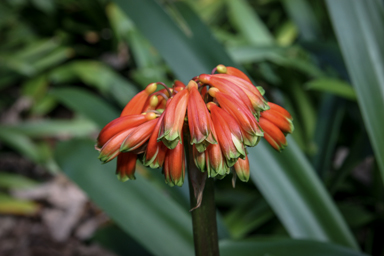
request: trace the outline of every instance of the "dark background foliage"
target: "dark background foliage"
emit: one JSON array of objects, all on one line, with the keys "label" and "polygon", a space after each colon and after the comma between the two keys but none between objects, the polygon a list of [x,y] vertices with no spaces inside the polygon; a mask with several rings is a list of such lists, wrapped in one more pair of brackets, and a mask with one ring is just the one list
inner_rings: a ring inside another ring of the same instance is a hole
[{"label": "dark background foliage", "polygon": [[[289,147],[282,153],[274,153],[264,142],[249,151],[252,181],[245,183],[237,182],[235,189],[231,187],[231,176],[216,182],[216,193],[221,255],[330,255],[384,255],[382,240],[384,227],[383,211],[384,137],[382,132],[384,103],[383,56],[384,33],[382,29],[384,8],[381,1],[342,0],[338,1],[264,0],[135,1],[51,0],[5,0],[0,2],[0,212],[0,241],[0,255],[43,255],[56,252],[65,255],[106,255],[104,249],[91,247],[97,244],[118,255],[193,255],[193,248],[187,184],[180,188],[169,188],[164,182],[160,170],[150,170],[138,165],[137,180],[121,183],[114,176],[114,163],[100,165],[92,144],[101,128],[116,117],[127,102],[150,82],[160,81],[170,84],[176,78],[184,82],[201,73],[208,73],[218,64],[236,66],[248,73],[255,83],[265,89],[267,98],[287,108],[294,117],[295,132],[289,136]],[[60,237],[56,232],[64,227],[49,225],[52,212],[60,212],[72,220],[69,231]],[[94,222],[86,236],[78,230],[88,221]],[[89,202],[72,182],[76,183],[99,208]],[[59,203],[74,193],[74,203]],[[31,230],[30,225],[40,227],[36,234],[22,230]],[[28,246],[18,246],[22,237]],[[48,197],[56,193],[62,196]]]}]

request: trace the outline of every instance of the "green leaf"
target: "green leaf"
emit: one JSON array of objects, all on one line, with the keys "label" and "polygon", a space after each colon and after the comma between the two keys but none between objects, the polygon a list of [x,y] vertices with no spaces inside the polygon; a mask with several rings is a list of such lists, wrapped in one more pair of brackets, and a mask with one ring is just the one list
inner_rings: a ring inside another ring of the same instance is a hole
[{"label": "green leaf", "polygon": [[40,71],[44,70],[61,63],[70,58],[74,55],[74,53],[73,49],[64,47],[61,47],[57,49],[48,54],[42,58],[41,58],[33,63],[34,67],[39,71]]},{"label": "green leaf", "polygon": [[95,232],[91,240],[91,243],[96,243],[109,250],[117,255],[132,255],[149,256],[154,255],[146,250],[124,231],[112,222],[112,225],[104,225]]},{"label": "green leaf", "polygon": [[338,205],[341,212],[346,220],[347,223],[353,228],[357,228],[366,225],[371,222],[375,220],[375,216],[369,211],[363,208],[362,206],[354,205],[350,203],[343,203]]},{"label": "green leaf", "polygon": [[234,209],[225,216],[224,221],[230,232],[232,238],[237,239],[241,238],[251,231],[256,229],[270,220],[275,216],[273,212],[268,205],[264,199],[255,200],[255,197],[253,197],[248,200],[233,208]]},{"label": "green leaf", "polygon": [[23,94],[32,98],[36,101],[40,100],[44,95],[46,92],[48,86],[48,82],[45,75],[41,75],[30,79],[26,81],[23,85]]},{"label": "green leaf", "polygon": [[356,94],[354,90],[351,85],[343,81],[337,79],[327,78],[321,78],[319,79],[313,80],[307,83],[306,86],[307,89],[320,91],[323,92],[327,92],[347,99],[352,100],[356,100]]},{"label": "green leaf", "polygon": [[306,137],[307,141],[312,141],[314,135],[316,124],[316,113],[314,104],[311,100],[307,92],[303,88],[296,80],[291,81],[289,93],[291,94],[291,98],[293,98],[294,102],[302,124],[304,134]]},{"label": "green leaf", "polygon": [[30,188],[37,185],[38,183],[32,180],[21,175],[14,174],[10,173],[0,172],[0,186],[1,188],[12,189],[21,189]]},{"label": "green leaf", "polygon": [[58,104],[56,100],[53,96],[49,95],[46,94],[45,96],[35,103],[32,107],[30,111],[32,115],[38,116],[42,116],[52,111],[57,105]]},{"label": "green leaf", "polygon": [[300,49],[296,47],[291,47],[287,48],[272,46],[263,47],[257,46],[237,46],[233,47],[229,47],[228,51],[230,55],[236,62],[243,63],[269,61],[275,64],[283,67],[292,68],[300,71],[312,77],[320,77],[324,76],[323,72],[315,65],[311,62],[309,58],[306,59],[301,57],[302,53]]},{"label": "green leaf", "polygon": [[[253,179],[273,209],[285,226],[290,234],[295,237],[310,238],[322,241],[333,241],[350,247],[357,248],[356,243],[336,207],[306,159],[293,141],[289,140],[289,149],[281,154],[272,153],[263,142],[250,152],[249,158],[251,162]],[[207,73],[219,63],[231,66],[236,66],[220,44],[212,38],[211,33],[192,11],[185,9],[183,16],[186,20],[192,34],[189,38],[175,25],[156,1],[150,0],[137,1],[131,0],[115,0],[119,5],[129,16],[140,30],[156,48],[179,78],[184,79],[189,79],[201,73]]]},{"label": "green leaf", "polygon": [[166,71],[165,73],[166,68],[164,64],[159,65],[155,67],[142,68],[135,70],[133,70],[130,74],[133,80],[138,83],[142,85],[147,85],[155,81],[162,82],[166,84],[171,85],[172,83],[173,82],[166,77]]},{"label": "green leaf", "polygon": [[81,114],[82,114],[92,120],[100,127],[102,127],[112,120],[119,116],[119,112],[97,96],[83,89],[72,87],[67,87],[65,88],[55,88],[49,93],[58,99],[58,100],[72,110]]},{"label": "green leaf", "polygon": [[244,0],[237,0],[235,1],[231,0],[227,0],[226,2],[228,6],[229,16],[233,23],[241,33],[244,37],[248,39],[249,43],[256,45],[270,45],[274,43],[274,40],[268,29],[255,12],[253,8]]},{"label": "green leaf", "polygon": [[227,64],[232,62],[218,42],[214,39],[209,30],[188,7],[180,3],[184,9],[183,16],[186,22],[190,27],[191,35],[184,34],[160,5],[156,1],[150,0],[134,1],[136,0],[117,0],[115,1],[126,14],[134,21],[136,26],[141,32],[152,44],[159,52],[174,72],[178,78],[186,82],[195,76],[202,73],[209,73],[218,63]]},{"label": "green leaf", "polygon": [[15,57],[18,59],[25,60],[36,60],[45,55],[53,51],[58,48],[59,48],[61,41],[56,38],[50,38],[48,39],[41,39],[37,40],[30,44],[25,48],[18,52],[17,53]]},{"label": "green leaf", "polygon": [[214,27],[216,28],[212,28],[212,32],[217,40],[227,47],[233,47],[237,46],[238,47],[243,46],[248,44],[246,39],[245,39],[241,37],[234,37],[233,34],[223,28],[217,27],[219,28]]},{"label": "green leaf", "polygon": [[167,255],[171,256],[188,255],[194,255],[191,220],[187,209],[182,209],[178,204],[171,200],[167,194],[152,184],[141,175],[137,174],[137,180],[124,183],[118,181],[114,174],[114,168],[113,164],[103,165],[97,160],[97,152],[93,147],[94,142],[89,140],[73,140],[71,141],[63,142],[58,145],[56,152],[56,158],[62,170],[86,192],[96,204],[100,207],[127,233],[146,248],[154,255]]},{"label": "green leaf", "polygon": [[316,256],[366,256],[368,255],[354,251],[348,248],[333,244],[307,240],[297,240],[282,238],[260,238],[256,239],[251,239],[243,241],[232,241],[226,240],[220,242],[220,251],[222,256],[242,255],[243,256],[268,256],[266,255],[275,256],[309,256],[307,255]]},{"label": "green leaf", "polygon": [[325,173],[332,168],[331,164],[340,133],[342,121],[344,117],[345,113],[346,106],[345,101],[332,95],[326,94],[328,95],[323,95],[319,109],[319,112],[317,116],[316,128],[313,141],[315,149],[315,154],[313,155],[312,162],[314,167],[319,174],[320,177],[323,178]]},{"label": "green leaf", "polygon": [[7,195],[7,194],[0,193],[0,214],[7,214],[24,215],[31,216],[36,215],[40,208],[40,206],[36,203],[30,201],[24,200],[16,199]]},{"label": "green leaf", "polygon": [[74,119],[72,120],[46,120],[26,122],[15,125],[8,125],[0,126],[0,128],[4,127],[23,134],[29,137],[35,138],[48,137],[74,137],[89,136],[89,134],[96,132],[98,128],[93,122],[86,119]]},{"label": "green leaf", "polygon": [[233,59],[240,63],[259,62],[268,60],[277,64],[282,62],[282,56],[286,50],[285,48],[278,46],[250,46],[238,46],[228,47],[228,52]]},{"label": "green leaf", "polygon": [[215,24],[216,22],[220,22],[221,19],[224,15],[224,11],[223,11],[225,3],[224,2],[226,1],[219,0],[203,1],[189,0],[184,1],[187,2],[189,6],[191,6],[196,13],[198,13],[202,20],[209,24]]},{"label": "green leaf", "polygon": [[32,0],[33,6],[34,4],[36,8],[48,14],[52,14],[55,10],[55,2],[52,0]]},{"label": "green leaf", "polygon": [[42,45],[47,48],[39,49],[41,48],[31,50],[27,48],[27,50],[16,55],[12,55],[4,56],[3,60],[8,68],[17,72],[23,75],[29,76],[33,76],[39,72],[47,69],[60,63],[64,61],[73,56],[73,50],[70,48],[58,46],[58,47],[52,50],[50,49],[51,45],[49,44]]},{"label": "green leaf", "polygon": [[122,107],[126,105],[129,100],[138,92],[137,88],[109,67],[102,63],[101,62],[84,60],[77,60],[62,66],[56,69],[50,74],[50,78],[57,82],[66,82],[74,80],[74,77],[79,77],[83,82],[100,90],[100,93],[112,95]]},{"label": "green leaf", "polygon": [[106,9],[106,13],[110,21],[111,25],[117,36],[120,41],[123,37],[129,34],[129,32],[133,31],[134,29],[134,25],[130,19],[115,5],[115,4],[111,3],[107,5]]},{"label": "green leaf", "polygon": [[297,146],[292,139],[288,138],[288,147],[281,153],[275,152],[264,140],[256,147],[248,149],[251,169],[251,177],[269,203],[272,208],[291,236],[295,238],[301,238],[314,239],[322,241],[332,241],[349,247],[358,248],[354,239],[341,215],[313,169],[303,154],[299,151]]},{"label": "green leaf", "polygon": [[39,151],[37,145],[27,136],[21,133],[10,128],[2,127],[0,127],[0,141],[6,145],[14,149],[27,158],[35,162],[40,162],[41,159]]},{"label": "green leaf", "polygon": [[152,45],[148,41],[135,27],[130,19],[121,11],[119,7],[112,3],[107,6],[107,14],[119,41],[126,41],[130,48],[138,70],[131,71],[130,74],[135,81],[144,86],[155,81],[161,81],[167,84],[170,84],[166,76],[166,72],[167,70],[158,53],[154,50]]},{"label": "green leaf", "polygon": [[384,9],[383,4],[377,1],[342,0],[336,1],[326,0],[331,19],[338,39],[351,80],[357,95],[357,99],[370,140],[381,172],[382,178],[384,181],[384,135],[383,131],[384,123],[384,50],[384,32],[382,28],[384,21]]},{"label": "green leaf", "polygon": [[351,144],[350,151],[348,155],[343,162],[339,169],[335,173],[334,177],[330,180],[329,187],[330,194],[334,194],[341,186],[346,177],[351,173],[354,168],[364,161],[367,156],[372,154],[371,151],[372,151],[371,146],[369,142],[368,135],[364,132],[363,134],[359,133],[354,139]]},{"label": "green leaf", "polygon": [[276,41],[277,41],[279,45],[284,46],[288,46],[290,45],[296,40],[298,32],[297,29],[296,25],[291,22],[287,22],[283,24],[282,24],[277,33],[276,37]]},{"label": "green leaf", "polygon": [[13,73],[7,73],[0,77],[0,90],[2,90],[14,84],[20,77],[20,75]]},{"label": "green leaf", "polygon": [[319,37],[320,33],[320,27],[317,21],[314,13],[308,1],[302,0],[282,0],[284,6],[292,20],[296,23],[300,31],[300,35],[307,41],[311,41],[315,40]]}]

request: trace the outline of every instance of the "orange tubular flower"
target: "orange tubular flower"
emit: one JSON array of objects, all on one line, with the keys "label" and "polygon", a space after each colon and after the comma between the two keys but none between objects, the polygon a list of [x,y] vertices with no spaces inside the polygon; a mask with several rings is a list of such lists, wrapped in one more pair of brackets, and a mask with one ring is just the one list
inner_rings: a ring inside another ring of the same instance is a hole
[{"label": "orange tubular flower", "polygon": [[146,102],[143,107],[142,112],[146,112],[148,111],[155,110],[159,104],[159,99],[157,95],[153,95],[149,97],[148,97]]},{"label": "orange tubular flower", "polygon": [[[101,131],[99,135],[98,140],[96,147],[100,152],[99,159],[105,163],[110,161],[120,154],[120,148],[125,139],[138,128],[133,125],[140,127],[147,124],[151,120],[157,117],[155,113],[149,113],[141,116],[145,119],[140,118],[135,115],[130,119],[127,115],[127,117],[120,117],[111,122],[107,125]],[[132,123],[127,124],[125,119],[132,120]],[[100,145],[102,148],[100,149]]]},{"label": "orange tubular flower", "polygon": [[158,136],[158,140],[162,140],[165,145],[170,149],[175,148],[178,143],[181,142],[182,136],[183,138],[182,130],[189,97],[189,90],[182,90],[176,94],[166,106],[166,112],[162,121],[162,124]]},{"label": "orange tubular flower", "polygon": [[237,176],[241,181],[246,182],[249,180],[250,174],[250,170],[248,156],[246,156],[245,159],[243,159],[239,158],[237,162],[234,165],[234,169],[237,175]]},{"label": "orange tubular flower", "polygon": [[188,107],[187,111],[188,115],[188,120],[189,128],[191,136],[190,144],[195,144],[196,148],[199,152],[203,152],[209,144],[217,144],[216,137],[214,127],[210,116],[206,106],[198,91],[196,82],[192,81],[188,84],[188,88],[190,91]]},{"label": "orange tubular flower", "polygon": [[270,109],[266,111],[261,112],[260,121],[259,119],[260,124],[264,130],[265,134],[265,138],[270,145],[278,151],[280,151],[287,146],[287,142],[285,136],[286,133],[292,133],[294,129],[293,122],[292,124],[293,119],[289,112],[280,106],[273,103],[269,103]]},{"label": "orange tubular flower", "polygon": [[166,155],[165,158],[163,169],[165,177],[167,183],[171,186],[177,185],[178,186],[182,186],[184,182],[185,172],[185,158],[184,149],[182,144],[178,143],[174,149],[170,150],[168,150]]},{"label": "orange tubular flower", "polygon": [[156,125],[158,120],[157,119],[153,119],[153,120],[147,122],[133,129],[131,133],[127,136],[121,144],[120,151],[123,152],[128,152],[133,151],[138,149],[148,140],[154,129]]},{"label": "orange tubular flower", "polygon": [[220,146],[217,144],[210,144],[207,148],[205,155],[206,161],[206,167],[208,175],[208,177],[214,177],[218,175],[224,175],[228,174],[230,170],[228,166],[226,164],[225,158],[222,153]]},{"label": "orange tubular flower", "polygon": [[208,84],[218,89],[219,91],[231,96],[235,98],[240,102],[241,102],[248,107],[247,108],[251,111],[253,115],[256,115],[257,113],[254,108],[250,99],[244,91],[239,87],[235,84],[231,82],[229,82],[221,78],[214,75],[201,74],[199,77],[199,81],[203,82],[204,84]]},{"label": "orange tubular flower", "polygon": [[[194,192],[199,194],[200,201],[206,177],[223,177],[229,173],[231,168],[236,174],[233,179],[237,177],[242,181],[248,181],[250,176],[249,162],[246,153],[246,146],[255,146],[262,136],[279,152],[287,145],[286,134],[294,132],[292,117],[284,108],[272,103],[267,103],[263,97],[262,89],[256,88],[248,77],[241,71],[233,67],[218,65],[215,69],[219,74],[203,74],[193,77],[187,86],[180,81],[175,81],[171,88],[161,82],[152,83],[130,100],[123,110],[120,117],[113,120],[102,129],[98,137],[95,147],[100,153],[98,158],[104,163],[108,162],[117,157],[116,175],[121,181],[134,180],[137,159],[145,165],[154,168],[162,168],[166,182],[171,186],[180,186],[184,183],[185,171],[185,156],[184,147],[188,147],[188,152],[193,155],[188,157],[197,168],[191,168],[192,172],[205,172],[203,173],[190,173]],[[157,85],[161,85],[165,88],[157,91]]]},{"label": "orange tubular flower", "polygon": [[163,166],[164,161],[166,153],[168,149],[164,144],[162,141],[157,141],[157,138],[164,115],[164,112],[159,118],[157,123],[150,137],[143,159],[143,164],[150,167],[151,168],[158,168],[162,166]]},{"label": "orange tubular flower", "polygon": [[116,174],[119,180],[123,182],[127,181],[128,180],[134,180],[136,179],[134,175],[135,171],[136,162],[137,158],[137,154],[129,152],[125,152],[127,153],[120,153],[117,158],[117,163]]},{"label": "orange tubular flower", "polygon": [[103,163],[106,163],[110,161],[116,157],[120,154],[120,148],[121,144],[124,140],[135,128],[131,128],[116,134],[112,138],[107,141],[99,151],[100,151],[99,158]]},{"label": "orange tubular flower", "polygon": [[217,88],[212,88],[208,91],[212,97],[216,98],[221,107],[232,116],[236,119],[242,130],[243,136],[244,144],[248,146],[254,146],[258,143],[259,139],[258,137],[263,136],[263,132],[256,120],[252,114],[247,108],[230,96],[220,92]]},{"label": "orange tubular flower", "polygon": [[215,74],[217,75],[212,75],[227,82],[231,82],[231,83],[235,84],[243,90],[250,100],[255,110],[265,110],[269,109],[269,107],[267,103],[258,89],[251,83],[243,79],[236,76],[219,74]]},{"label": "orange tubular flower", "polygon": [[151,114],[143,115],[133,115],[123,116],[115,119],[106,125],[101,131],[97,139],[97,143],[96,146],[97,148],[101,148],[105,143],[115,135],[120,132],[128,129],[133,128],[144,123],[153,118],[150,118],[155,114],[153,113],[149,113]]},{"label": "orange tubular flower", "polygon": [[244,149],[241,128],[233,117],[213,103],[208,103],[208,108],[210,109],[216,132],[219,144],[222,152],[226,159],[227,165],[229,167],[233,166],[239,157],[244,158],[246,154]]},{"label": "orange tubular flower", "polygon": [[205,100],[207,95],[208,96],[209,96],[208,91],[208,86],[204,86],[201,90],[200,94],[201,94],[202,99]]},{"label": "orange tubular flower", "polygon": [[227,67],[221,64],[216,67],[216,68],[219,73],[223,74],[232,75],[243,79],[249,82],[250,83],[252,83],[248,76],[243,73],[243,72],[236,68],[227,66]]},{"label": "orange tubular flower", "polygon": [[150,95],[151,94],[156,91],[157,87],[157,83],[152,83],[147,86],[145,90],[142,91],[132,98],[130,102],[126,105],[122,112],[120,116],[130,115],[137,114],[141,114],[144,106],[147,100]]},{"label": "orange tubular flower", "polygon": [[259,122],[264,131],[264,137],[271,146],[275,149],[280,152],[281,151],[287,146],[287,142],[285,136],[281,130],[271,122],[266,119],[262,117],[261,116]]},{"label": "orange tubular flower", "polygon": [[200,152],[197,150],[195,145],[193,145],[193,155],[194,161],[196,166],[200,171],[205,172],[206,168],[206,163],[205,150],[204,152]]},{"label": "orange tubular flower", "polygon": [[271,107],[270,110],[264,111],[261,114],[261,116],[269,121],[279,128],[283,133],[292,133],[294,129],[293,123],[293,119],[289,112],[287,111],[283,108],[273,103],[269,103],[270,107]]},{"label": "orange tubular flower", "polygon": [[173,87],[175,90],[179,92],[180,91],[186,88],[186,85],[180,81],[179,80],[175,80]]}]

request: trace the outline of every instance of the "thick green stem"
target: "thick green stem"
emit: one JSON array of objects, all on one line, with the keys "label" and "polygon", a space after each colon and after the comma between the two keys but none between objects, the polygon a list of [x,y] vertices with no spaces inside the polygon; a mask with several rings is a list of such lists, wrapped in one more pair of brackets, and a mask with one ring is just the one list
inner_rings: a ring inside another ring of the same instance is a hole
[{"label": "thick green stem", "polygon": [[[192,211],[193,233],[194,237],[195,255],[198,256],[219,256],[218,240],[216,218],[216,211],[214,197],[214,178],[207,178],[205,182],[205,187],[203,193],[202,201],[200,207]],[[202,173],[196,167],[193,159],[192,148],[186,144],[187,161],[189,186],[191,208],[193,208],[197,205],[197,201],[192,183],[197,180],[202,180],[195,177],[201,175],[199,176],[205,177],[206,173]]]}]

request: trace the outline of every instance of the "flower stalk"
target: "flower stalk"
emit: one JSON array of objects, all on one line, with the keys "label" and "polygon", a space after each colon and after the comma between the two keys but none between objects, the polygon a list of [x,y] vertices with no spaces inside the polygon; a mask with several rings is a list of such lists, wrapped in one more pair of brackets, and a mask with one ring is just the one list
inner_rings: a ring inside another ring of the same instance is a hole
[{"label": "flower stalk", "polygon": [[[190,201],[192,219],[195,254],[197,256],[218,256],[219,254],[218,239],[216,217],[216,210],[214,196],[214,179],[211,178],[207,179],[207,172],[201,172],[196,166],[193,157],[191,143],[185,143],[185,149],[187,160],[187,169],[189,185]],[[201,189],[196,189],[197,186]]]}]

